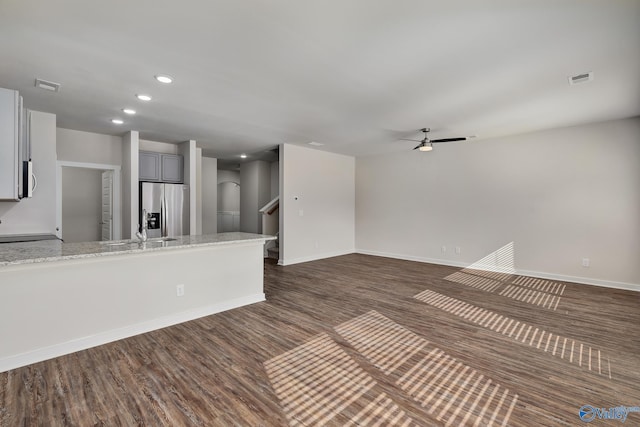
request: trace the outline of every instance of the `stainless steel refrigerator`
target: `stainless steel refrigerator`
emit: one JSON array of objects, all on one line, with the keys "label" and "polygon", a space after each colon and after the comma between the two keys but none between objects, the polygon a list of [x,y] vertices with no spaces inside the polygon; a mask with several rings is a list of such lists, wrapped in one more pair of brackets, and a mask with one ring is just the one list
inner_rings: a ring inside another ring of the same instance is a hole
[{"label": "stainless steel refrigerator", "polygon": [[189,185],[175,184],[143,182],[140,185],[140,205],[139,224],[142,225],[142,212],[146,209],[147,217],[147,234],[149,238],[160,237],[171,237],[189,234]]}]

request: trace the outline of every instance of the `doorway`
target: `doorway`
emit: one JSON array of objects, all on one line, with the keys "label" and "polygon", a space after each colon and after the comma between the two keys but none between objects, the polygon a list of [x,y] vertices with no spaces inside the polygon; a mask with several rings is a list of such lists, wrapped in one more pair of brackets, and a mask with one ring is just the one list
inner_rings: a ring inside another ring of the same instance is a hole
[{"label": "doorway", "polygon": [[81,242],[107,240],[117,240],[121,238],[120,183],[120,166],[113,165],[67,162],[58,162],[57,175],[57,236],[67,242]]},{"label": "doorway", "polygon": [[240,184],[235,181],[218,182],[217,199],[218,212],[217,210],[218,233],[240,231]]}]

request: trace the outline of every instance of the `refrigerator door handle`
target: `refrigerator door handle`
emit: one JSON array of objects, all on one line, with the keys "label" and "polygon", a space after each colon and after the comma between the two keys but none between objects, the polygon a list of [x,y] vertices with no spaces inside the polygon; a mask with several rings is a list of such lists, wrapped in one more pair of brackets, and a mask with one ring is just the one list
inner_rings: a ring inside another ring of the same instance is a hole
[{"label": "refrigerator door handle", "polygon": [[166,237],[167,235],[167,213],[166,200],[164,197],[161,202],[161,212],[162,222],[161,233],[162,237]]},{"label": "refrigerator door handle", "polygon": [[164,229],[165,225],[167,222],[164,217],[164,199],[160,199],[160,236],[164,236]]}]

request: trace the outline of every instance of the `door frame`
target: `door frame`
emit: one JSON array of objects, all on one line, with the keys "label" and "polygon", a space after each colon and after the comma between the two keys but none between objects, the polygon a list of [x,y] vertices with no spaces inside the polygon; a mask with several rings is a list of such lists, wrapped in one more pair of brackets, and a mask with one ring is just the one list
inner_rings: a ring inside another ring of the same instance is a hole
[{"label": "door frame", "polygon": [[62,237],[62,167],[68,167],[103,170],[113,172],[113,207],[113,221],[112,225],[113,229],[113,240],[120,240],[122,235],[121,226],[122,222],[121,218],[122,214],[121,209],[121,166],[117,165],[90,163],[63,161],[57,161],[56,168],[56,236],[61,239]]}]

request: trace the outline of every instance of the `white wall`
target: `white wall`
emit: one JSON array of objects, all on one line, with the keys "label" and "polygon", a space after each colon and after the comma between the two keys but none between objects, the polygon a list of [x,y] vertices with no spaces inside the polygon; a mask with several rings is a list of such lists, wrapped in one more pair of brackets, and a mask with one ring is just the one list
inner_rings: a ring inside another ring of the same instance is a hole
[{"label": "white wall", "polygon": [[242,190],[240,186],[240,171],[218,170],[217,175],[217,229],[219,233],[223,232],[240,231],[240,195]]},{"label": "white wall", "polygon": [[167,143],[140,139],[139,142],[139,149],[142,151],[148,151],[161,153],[168,154],[181,154],[179,149],[180,145],[178,144]]},{"label": "white wall", "polygon": [[202,176],[202,160],[203,158],[202,153],[202,149],[196,147],[195,151],[196,155],[196,221],[196,235],[203,235],[203,226],[202,222],[203,218],[203,199]]},{"label": "white wall", "polygon": [[280,197],[280,264],[286,265],[355,252],[355,227],[354,223],[355,211],[355,158],[287,144],[280,146],[280,182],[281,188]]},{"label": "white wall", "polygon": [[202,157],[202,228],[203,234],[213,234],[218,232],[217,227],[217,204],[218,192],[217,178],[218,174],[216,158]]},{"label": "white wall", "polygon": [[123,136],[122,151],[122,239],[128,239],[133,238],[137,230],[139,214],[139,184],[138,180],[139,174],[139,135],[138,131],[130,131]]},{"label": "white wall", "polygon": [[101,240],[101,228],[100,224],[102,213],[102,170],[70,167],[62,167],[62,223],[62,237],[65,242],[84,242]]},{"label": "white wall", "polygon": [[110,164],[111,165],[122,165],[122,137],[87,132],[58,128],[56,131],[57,139],[56,144],[57,160],[62,161],[69,161],[83,163]]},{"label": "white wall", "polygon": [[221,211],[233,212],[239,214],[240,208],[240,195],[241,189],[237,182],[227,181],[218,183],[218,192],[217,196],[218,200],[218,209]]},{"label": "white wall", "polygon": [[259,210],[270,201],[271,189],[271,172],[269,163],[261,160],[242,163],[240,169],[240,184],[241,188],[240,199],[240,231],[252,233],[262,233],[262,219]]},{"label": "white wall", "polygon": [[31,122],[31,139],[33,170],[39,182],[32,198],[24,199],[19,202],[0,202],[0,235],[23,234],[55,234],[56,228],[56,115],[47,113],[32,111]]},{"label": "white wall", "polygon": [[182,155],[184,159],[184,184],[189,185],[189,200],[190,204],[189,213],[190,211],[189,220],[190,235],[197,235],[197,219],[198,215],[197,208],[197,170],[196,163],[197,165],[196,140],[190,140],[179,144],[178,147],[178,154]]},{"label": "white wall", "polygon": [[236,171],[218,170],[217,175],[218,192],[217,195],[217,209],[221,211],[240,212],[240,194],[242,190],[239,185],[240,181],[240,173]]},{"label": "white wall", "polygon": [[[357,158],[356,166],[356,247],[359,252],[462,266],[475,262],[508,243],[515,242],[514,266],[520,273],[587,283],[640,288],[640,119],[636,118],[546,131],[504,138],[463,143],[438,144],[430,154],[411,151],[390,155]],[[582,267],[582,258],[590,258],[590,268]],[[462,248],[459,256],[453,250],[456,246]]]},{"label": "white wall", "polygon": [[238,183],[240,182],[240,173],[239,171],[231,170],[224,170],[218,169],[217,172],[217,181],[218,183],[230,181]]},{"label": "white wall", "polygon": [[[114,176],[114,184],[121,183],[122,175],[116,176],[122,172],[123,144],[123,137],[59,128],[55,131],[57,136],[56,146],[57,160],[65,164],[61,170],[59,194],[60,199],[59,216],[59,225],[63,234],[62,236],[65,241],[80,241],[101,240],[101,233],[90,240],[89,236],[94,234],[88,231],[89,215],[79,218],[78,222],[69,220],[69,215],[74,215],[75,209],[74,204],[80,202],[79,193],[89,197],[101,193],[101,180],[90,194],[86,182],[78,182],[78,188],[84,190],[73,190],[72,181],[69,177],[73,174],[70,162],[78,164],[72,167],[82,168],[82,165],[92,165],[90,169],[77,172],[79,181],[83,173],[95,186],[95,177],[101,173],[100,169],[97,165],[109,166],[110,169],[120,167]],[[121,236],[121,223],[124,216],[121,197],[123,187],[119,186],[113,193],[114,198],[113,203],[118,212],[114,211],[113,238],[118,240]],[[92,218],[92,222],[99,222],[102,214],[98,212],[98,221]],[[79,194],[69,194],[74,191]],[[120,195],[120,199],[116,201],[117,196]],[[125,232],[128,238],[128,228]],[[72,204],[67,206],[67,202]]]}]

